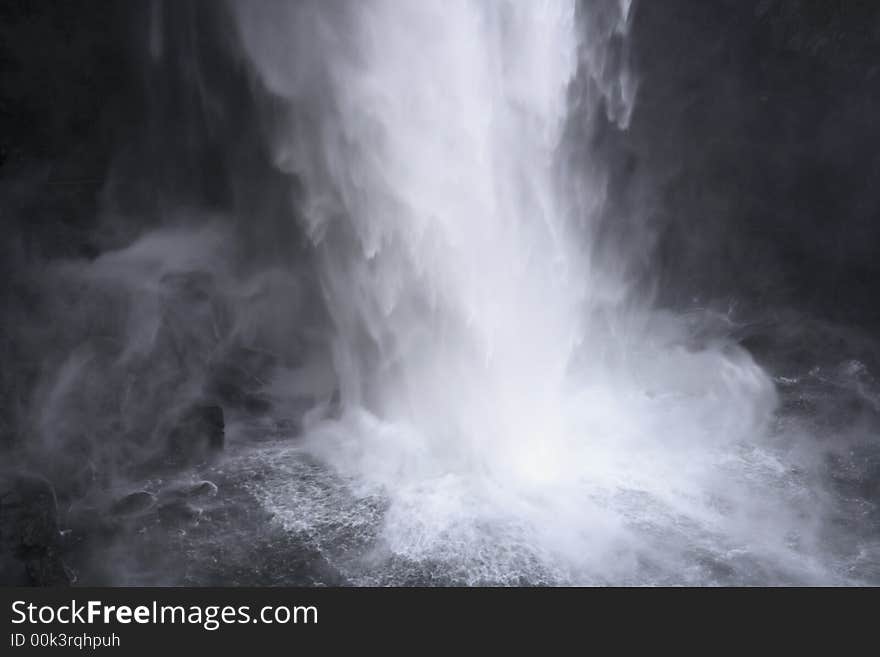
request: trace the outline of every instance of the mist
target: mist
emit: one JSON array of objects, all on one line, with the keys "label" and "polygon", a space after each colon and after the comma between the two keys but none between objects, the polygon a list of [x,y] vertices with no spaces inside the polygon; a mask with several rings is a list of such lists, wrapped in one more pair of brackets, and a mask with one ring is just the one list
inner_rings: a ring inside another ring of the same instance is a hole
[{"label": "mist", "polygon": [[[874,337],[872,191],[847,177],[844,152],[871,178],[869,111],[879,99],[855,80],[874,76],[864,55],[877,38],[878,15],[817,14],[803,2],[722,4],[716,15],[698,3],[580,2],[279,2],[142,2],[123,9],[71,11],[73,31],[88,43],[90,11],[115,27],[103,47],[123,54],[108,81],[96,81],[40,132],[9,146],[1,192],[8,231],[4,249],[3,488],[26,501],[11,506],[4,579],[34,583],[461,585],[851,585],[877,582],[877,344]],[[49,37],[40,13],[19,9],[17,24]],[[12,95],[31,94],[24,75]],[[73,114],[85,128],[70,137]]]}]

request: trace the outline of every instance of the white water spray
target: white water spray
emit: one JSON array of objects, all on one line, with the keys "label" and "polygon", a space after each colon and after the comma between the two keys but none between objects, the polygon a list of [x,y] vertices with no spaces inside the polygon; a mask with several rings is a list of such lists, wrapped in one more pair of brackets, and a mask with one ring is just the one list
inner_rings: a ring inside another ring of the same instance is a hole
[{"label": "white water spray", "polygon": [[[341,557],[356,582],[405,581],[412,564],[463,582],[711,582],[721,564],[823,580],[804,520],[815,506],[765,439],[776,398],[772,383],[743,351],[718,339],[694,348],[686,321],[635,302],[623,275],[593,257],[603,172],[599,161],[575,186],[560,161],[571,83],[581,69],[593,81],[587,112],[605,107],[621,125],[628,119],[633,93],[625,71],[606,62],[608,40],[625,26],[630,4],[591,3],[580,22],[573,2],[493,1],[233,3],[247,52],[263,82],[286,101],[289,114],[276,131],[277,166],[301,177],[308,197],[304,219],[320,256],[326,297],[337,331],[333,352],[345,410],[341,418],[316,422],[306,437],[306,452],[331,467],[345,483],[345,493],[304,493],[301,461],[279,459],[279,477],[266,491],[267,500],[292,527],[313,532],[330,552],[327,526],[349,523],[371,524],[369,552]],[[365,520],[365,499],[382,499],[383,511]]]}]

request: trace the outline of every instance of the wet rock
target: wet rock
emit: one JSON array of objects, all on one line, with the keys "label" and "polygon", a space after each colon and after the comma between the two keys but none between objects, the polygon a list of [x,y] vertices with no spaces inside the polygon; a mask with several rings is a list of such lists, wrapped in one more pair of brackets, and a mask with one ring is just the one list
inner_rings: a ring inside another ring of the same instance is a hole
[{"label": "wet rock", "polygon": [[218,490],[217,485],[210,481],[206,480],[198,483],[193,486],[187,491],[187,495],[192,498],[201,498],[212,497],[217,494]]},{"label": "wet rock", "polygon": [[761,361],[765,360],[774,353],[775,341],[770,333],[761,333],[755,332],[743,338],[739,341],[740,346],[747,350],[756,360]]},{"label": "wet rock", "polygon": [[217,495],[218,489],[217,485],[212,482],[207,480],[191,482],[179,482],[166,489],[163,494],[163,499],[169,499],[189,501],[204,501]]},{"label": "wet rock", "polygon": [[127,495],[118,500],[111,505],[110,510],[111,514],[117,516],[137,515],[143,513],[153,507],[156,501],[155,495],[146,491],[138,491]]},{"label": "wet rock", "polygon": [[225,442],[225,426],[223,409],[219,405],[211,404],[196,404],[187,409],[181,416],[179,421],[169,435],[167,461],[173,465],[184,465],[202,461],[213,453],[222,449]]},{"label": "wet rock", "polygon": [[67,585],[71,583],[71,578],[61,558],[61,535],[58,523],[56,498],[51,485],[41,478],[20,475],[0,476],[0,581],[5,585],[25,585],[48,586]]},{"label": "wet rock", "polygon": [[106,504],[84,503],[76,502],[67,509],[64,523],[68,547],[77,545],[89,540],[111,540],[124,530],[126,516],[121,514],[117,515],[110,513]]},{"label": "wet rock", "polygon": [[208,389],[209,394],[219,400],[225,405],[252,414],[260,414],[270,411],[271,401],[263,391],[277,364],[276,358],[268,352],[244,347],[238,347],[228,351],[220,362],[215,363],[211,368]]},{"label": "wet rock", "polygon": [[273,428],[274,434],[270,437],[292,437],[299,436],[303,431],[303,418],[278,418],[273,423]]},{"label": "wet rock", "polygon": [[176,500],[160,505],[157,512],[160,522],[165,525],[176,525],[185,524],[197,521],[201,514],[200,510],[187,502],[180,500]]},{"label": "wet rock", "polygon": [[222,449],[225,441],[225,427],[223,409],[217,405],[203,405],[201,406],[195,406],[191,412],[189,422],[194,425],[202,431],[209,447],[213,449]]}]

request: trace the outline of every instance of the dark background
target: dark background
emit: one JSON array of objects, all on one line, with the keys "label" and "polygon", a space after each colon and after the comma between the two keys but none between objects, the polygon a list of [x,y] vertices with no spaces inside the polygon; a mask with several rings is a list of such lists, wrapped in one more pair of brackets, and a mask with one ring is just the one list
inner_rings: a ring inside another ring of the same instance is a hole
[{"label": "dark background", "polygon": [[791,304],[834,319],[875,324],[880,318],[876,302],[880,236],[880,163],[876,119],[880,105],[880,6],[873,2],[817,0],[734,2],[640,2],[636,11],[634,36],[641,86],[631,132],[632,146],[657,182],[657,220],[666,227],[659,252],[663,271],[675,282],[706,295],[738,295],[766,304]]},{"label": "dark background", "polygon": [[[880,115],[880,4],[866,0],[637,0],[629,42],[639,88],[632,120],[626,132],[605,124],[592,137],[612,165],[608,216],[623,216],[622,225],[651,235],[642,253],[660,304],[679,308],[736,305],[752,316],[810,317],[873,337],[880,324],[880,258],[880,133],[873,124]],[[44,265],[67,258],[91,259],[128,243],[146,228],[162,225],[181,207],[238,218],[235,228],[243,255],[259,252],[260,261],[308,258],[290,213],[299,192],[295,179],[273,167],[265,127],[275,111],[272,98],[249,74],[233,26],[219,1],[193,0],[160,3],[143,0],[0,0],[0,446],[3,462],[12,464],[28,439],[22,424],[34,403],[33,388],[46,373],[44,360],[59,342],[50,328],[65,321],[58,316],[55,289],[40,276]],[[49,558],[52,497],[70,495],[63,481],[53,480],[51,490],[38,483],[4,483],[2,493],[28,491],[34,504],[15,513],[31,519],[0,536],[33,563],[32,551],[42,555],[26,575],[36,584],[65,579]],[[9,504],[0,528],[10,526]]]}]

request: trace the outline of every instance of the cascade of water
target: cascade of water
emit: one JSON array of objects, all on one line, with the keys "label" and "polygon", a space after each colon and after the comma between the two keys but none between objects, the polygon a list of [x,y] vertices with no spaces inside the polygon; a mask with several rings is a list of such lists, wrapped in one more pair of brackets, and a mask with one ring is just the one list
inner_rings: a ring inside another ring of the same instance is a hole
[{"label": "cascade of water", "polygon": [[310,452],[335,468],[359,495],[383,494],[390,502],[379,533],[385,549],[411,560],[464,564],[471,581],[511,581],[528,571],[571,581],[638,580],[637,572],[673,573],[689,550],[770,554],[795,568],[789,532],[797,524],[790,500],[768,501],[765,494],[785,472],[759,440],[776,401],[772,383],[744,352],[718,342],[699,349],[685,347],[687,330],[683,319],[623,302],[626,283],[591,261],[590,203],[567,197],[558,159],[572,80],[582,66],[593,81],[589,111],[604,107],[617,124],[627,124],[634,91],[624,68],[608,60],[610,38],[625,28],[630,3],[594,3],[584,9],[587,30],[581,29],[574,2],[455,1],[410,3],[379,0],[372,2],[233,3],[246,51],[267,88],[287,100],[290,114],[275,138],[277,165],[300,176],[308,195],[303,217],[320,257],[325,296],[336,326],[335,360],[344,406],[343,418],[316,424],[305,439]]}]

